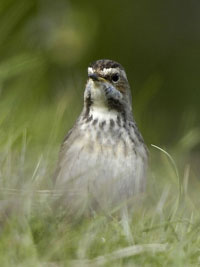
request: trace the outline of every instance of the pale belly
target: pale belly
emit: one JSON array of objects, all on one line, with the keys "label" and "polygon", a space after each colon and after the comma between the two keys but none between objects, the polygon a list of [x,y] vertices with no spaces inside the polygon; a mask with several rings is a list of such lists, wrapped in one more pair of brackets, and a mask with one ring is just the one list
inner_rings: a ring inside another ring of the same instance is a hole
[{"label": "pale belly", "polygon": [[73,143],[67,151],[63,153],[63,159],[60,164],[60,171],[57,177],[56,188],[62,191],[62,194],[69,209],[73,211],[82,210],[88,206],[92,209],[98,206],[104,210],[116,208],[126,202],[131,202],[131,199],[144,190],[145,184],[146,161],[141,152],[143,148],[137,147],[133,151],[132,144],[127,143],[125,148],[123,141],[115,143],[111,138],[109,142],[101,143],[88,138],[84,139],[86,140],[80,139]]}]

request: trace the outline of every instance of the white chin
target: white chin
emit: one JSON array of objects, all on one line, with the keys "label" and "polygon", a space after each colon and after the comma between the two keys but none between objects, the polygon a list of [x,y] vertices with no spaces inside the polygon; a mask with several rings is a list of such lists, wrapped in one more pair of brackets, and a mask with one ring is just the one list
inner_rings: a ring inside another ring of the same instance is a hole
[{"label": "white chin", "polygon": [[102,82],[95,82],[90,79],[88,82],[87,86],[90,88],[91,96],[91,97],[93,100],[94,104],[97,103],[106,105],[105,104],[105,99],[106,101],[104,89],[103,87],[104,87]]}]

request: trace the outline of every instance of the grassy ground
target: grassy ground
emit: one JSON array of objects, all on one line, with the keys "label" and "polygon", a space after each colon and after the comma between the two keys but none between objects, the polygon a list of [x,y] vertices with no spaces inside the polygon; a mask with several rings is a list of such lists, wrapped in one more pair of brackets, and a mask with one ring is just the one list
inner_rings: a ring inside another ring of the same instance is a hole
[{"label": "grassy ground", "polygon": [[189,164],[185,164],[185,160],[189,155],[189,149],[185,149],[184,141],[187,136],[173,149],[167,149],[174,156],[175,162],[166,152],[154,147],[150,147],[151,165],[149,175],[147,192],[144,197],[143,204],[137,208],[130,222],[131,236],[132,242],[128,241],[120,221],[100,215],[73,223],[67,217],[65,212],[61,210],[56,213],[51,208],[51,203],[53,196],[51,190],[51,179],[54,169],[60,143],[62,139],[64,130],[71,126],[75,118],[74,109],[72,115],[64,109],[70,101],[70,97],[66,93],[48,104],[40,103],[36,106],[22,105],[20,101],[20,96],[8,94],[2,97],[0,104],[1,115],[0,122],[0,222],[0,266],[124,266],[196,266],[200,264],[200,243],[199,230],[200,226],[199,197],[200,184]]}]

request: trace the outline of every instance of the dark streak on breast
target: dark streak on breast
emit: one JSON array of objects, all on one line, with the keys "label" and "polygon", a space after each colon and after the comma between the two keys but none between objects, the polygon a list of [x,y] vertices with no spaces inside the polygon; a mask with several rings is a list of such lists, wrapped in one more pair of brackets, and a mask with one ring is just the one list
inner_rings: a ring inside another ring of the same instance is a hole
[{"label": "dark streak on breast", "polygon": [[135,153],[136,155],[136,148],[135,150],[136,146],[136,141],[133,137],[131,133],[131,129],[133,127],[135,131],[135,129],[133,125],[131,128],[130,126],[130,124],[125,122],[123,126],[125,130],[128,135],[130,142],[131,140],[133,150]]},{"label": "dark streak on breast", "polygon": [[93,103],[92,99],[91,98],[91,93],[88,93],[88,94],[85,100],[85,105],[86,107],[85,114],[83,115],[85,120],[86,119],[87,119],[89,115],[90,111],[90,108]]},{"label": "dark streak on breast", "polygon": [[113,119],[110,119],[110,128],[113,128],[115,125],[115,123]]},{"label": "dark streak on breast", "polygon": [[117,124],[120,128],[121,126],[121,119],[119,115],[117,117]]},{"label": "dark streak on breast", "polygon": [[96,119],[91,123],[94,125],[96,125],[98,121],[98,119]]},{"label": "dark streak on breast", "polygon": [[144,144],[144,141],[142,136],[139,131],[137,126],[136,123],[132,122],[129,122],[129,127],[133,129],[136,136],[139,142]]},{"label": "dark streak on breast", "polygon": [[101,121],[103,122],[99,123],[99,126],[102,130],[106,124],[106,121]]},{"label": "dark streak on breast", "polygon": [[88,118],[87,116],[86,122],[90,122],[93,118],[93,116],[91,114]]}]

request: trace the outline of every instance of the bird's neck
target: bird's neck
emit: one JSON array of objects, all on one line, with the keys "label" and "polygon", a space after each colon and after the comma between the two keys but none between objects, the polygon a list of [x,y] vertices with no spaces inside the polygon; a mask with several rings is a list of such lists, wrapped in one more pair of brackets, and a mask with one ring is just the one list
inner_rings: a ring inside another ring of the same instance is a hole
[{"label": "bird's neck", "polygon": [[124,115],[119,112],[115,110],[109,110],[109,108],[100,106],[91,106],[87,115],[86,117],[84,110],[82,114],[79,118],[78,124],[79,124],[81,129],[85,131],[86,129],[88,130],[97,131],[102,130],[100,131],[104,132],[112,134],[112,132],[124,127],[129,123],[124,116]]},{"label": "bird's neck", "polygon": [[88,114],[90,118],[92,115],[93,120],[104,121],[115,120],[113,121],[117,120],[117,117],[120,116],[119,112],[118,112],[115,110],[110,110],[106,107],[98,106],[95,106],[91,107],[89,114]]}]

